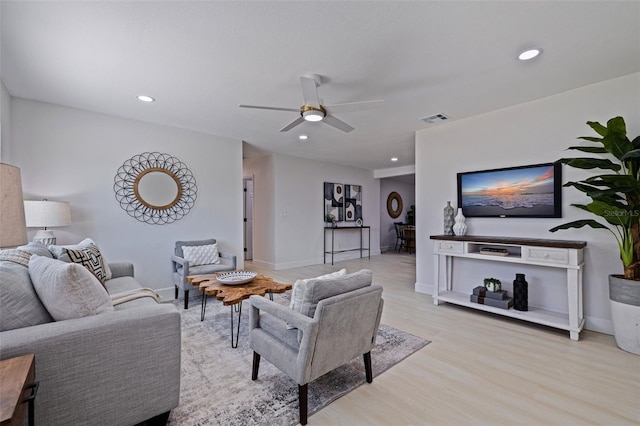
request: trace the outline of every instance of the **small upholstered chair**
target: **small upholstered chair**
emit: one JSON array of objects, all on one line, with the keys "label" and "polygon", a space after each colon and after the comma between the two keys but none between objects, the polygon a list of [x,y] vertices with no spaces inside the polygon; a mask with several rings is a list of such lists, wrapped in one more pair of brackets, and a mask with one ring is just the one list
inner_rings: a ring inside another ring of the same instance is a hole
[{"label": "small upholstered chair", "polygon": [[366,382],[371,383],[373,379],[370,352],[375,343],[383,306],[382,287],[372,285],[372,271],[363,269],[357,273],[326,279],[305,280],[299,312],[293,308],[282,305],[259,296],[250,296],[250,346],[254,352],[253,357],[252,379],[257,381],[260,359],[264,358],[298,383],[300,423],[305,426],[308,417],[307,406],[308,383],[362,355],[365,366]]},{"label": "small upholstered chair", "polygon": [[[175,288],[175,298],[178,299],[179,289],[184,290],[184,309],[188,309],[188,304],[189,290],[193,287],[191,283],[186,280],[187,276],[191,275],[210,274],[223,271],[231,271],[236,269],[236,256],[229,254],[218,252],[217,249],[216,239],[209,239],[205,240],[185,241],[177,241],[175,244],[175,251],[172,257],[172,277]],[[185,250],[187,254],[185,257]]]}]

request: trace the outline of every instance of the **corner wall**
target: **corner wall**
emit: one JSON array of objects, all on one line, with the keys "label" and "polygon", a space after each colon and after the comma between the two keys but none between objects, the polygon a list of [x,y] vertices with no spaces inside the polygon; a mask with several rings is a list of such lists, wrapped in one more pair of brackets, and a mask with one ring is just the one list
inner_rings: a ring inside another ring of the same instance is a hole
[{"label": "corner wall", "polygon": [[[550,162],[571,154],[565,148],[581,142],[575,140],[579,136],[594,134],[585,123],[590,120],[604,122],[615,116],[621,115],[626,119],[628,135],[632,138],[640,134],[640,72],[516,106],[423,130],[416,133],[416,196],[417,226],[421,231],[417,237],[417,274],[416,291],[432,294],[434,266],[432,257],[433,243],[428,236],[443,233],[442,212],[447,200],[456,201],[456,173],[460,172]],[[563,188],[563,219],[518,219],[468,218],[469,235],[513,236],[587,241],[583,287],[586,328],[597,331],[612,333],[608,296],[608,275],[622,271],[617,245],[611,234],[603,230],[572,230],[549,233],[549,229],[559,224],[587,217],[586,213],[569,205],[587,200],[579,192],[570,188]],[[454,269],[454,284],[469,291],[486,276],[495,276],[506,282],[512,281],[514,272],[525,272],[531,277],[529,291],[534,302],[548,306],[560,312],[566,312],[566,285],[563,277],[546,270],[519,268],[496,268],[494,263],[459,258]],[[580,179],[591,174],[563,166],[563,181]]]},{"label": "corner wall", "polygon": [[[218,240],[220,251],[237,254],[239,268],[243,268],[242,190],[242,143],[206,134],[17,98],[11,98],[12,135],[10,157],[5,160],[21,168],[24,198],[69,201],[71,209],[72,223],[69,227],[53,228],[60,244],[73,244],[86,237],[94,238],[108,261],[125,261],[134,263],[136,276],[144,286],[159,289],[172,287],[170,258],[173,253],[175,241],[214,237]],[[170,154],[185,163],[194,175],[197,185],[197,200],[190,213],[182,219],[167,225],[151,225],[132,218],[121,208],[113,193],[114,177],[120,166],[128,159],[144,152],[158,152]],[[38,229],[31,228],[28,235],[31,239]]]},{"label": "corner wall", "polygon": [[[323,182],[329,182],[362,185],[363,197],[363,220],[365,225],[371,226],[371,255],[380,254],[380,218],[379,214],[380,194],[379,179],[374,179],[371,171],[315,161],[285,155],[273,154],[256,160],[245,160],[244,171],[245,176],[254,175],[254,262],[276,270],[323,263],[323,235],[325,226],[323,211]],[[355,230],[336,233],[336,249],[341,249],[359,247],[359,231]],[[359,257],[359,252],[352,251],[338,254],[334,258],[334,262]],[[363,231],[365,248],[367,243],[367,231]],[[341,225],[356,224],[353,222],[342,222]],[[269,227],[261,230],[260,226]]]},{"label": "corner wall", "polygon": [[[393,251],[397,241],[394,222],[406,222],[406,215],[411,205],[415,205],[415,185],[399,181],[392,178],[384,178],[380,180],[380,245],[381,251]],[[390,216],[387,211],[387,197],[394,191],[398,193],[401,197],[403,202],[403,209],[400,215],[395,219]]]}]

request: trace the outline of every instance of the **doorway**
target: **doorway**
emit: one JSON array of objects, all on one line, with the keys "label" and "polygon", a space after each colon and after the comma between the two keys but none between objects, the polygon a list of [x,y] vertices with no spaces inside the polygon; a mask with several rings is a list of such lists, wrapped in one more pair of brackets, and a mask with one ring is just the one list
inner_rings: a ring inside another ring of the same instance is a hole
[{"label": "doorway", "polygon": [[243,217],[244,227],[244,260],[253,260],[253,177],[243,178],[243,211],[244,219]]}]

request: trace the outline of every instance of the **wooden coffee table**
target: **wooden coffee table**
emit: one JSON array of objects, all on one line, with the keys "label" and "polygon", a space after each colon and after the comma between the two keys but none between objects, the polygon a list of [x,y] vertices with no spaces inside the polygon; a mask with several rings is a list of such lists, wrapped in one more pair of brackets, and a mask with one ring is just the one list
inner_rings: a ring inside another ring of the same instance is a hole
[{"label": "wooden coffee table", "polygon": [[[207,297],[215,295],[217,300],[221,300],[225,306],[231,306],[231,342],[232,348],[237,348],[240,326],[240,322],[242,307],[242,301],[253,295],[265,296],[267,293],[272,301],[274,293],[283,293],[288,290],[292,289],[292,285],[279,283],[275,282],[273,278],[270,278],[263,275],[258,275],[249,283],[237,285],[226,285],[218,282],[216,278],[218,274],[190,275],[186,279],[203,292],[201,307],[201,321],[204,320],[206,309]],[[237,329],[234,336],[234,308],[237,313]]]}]

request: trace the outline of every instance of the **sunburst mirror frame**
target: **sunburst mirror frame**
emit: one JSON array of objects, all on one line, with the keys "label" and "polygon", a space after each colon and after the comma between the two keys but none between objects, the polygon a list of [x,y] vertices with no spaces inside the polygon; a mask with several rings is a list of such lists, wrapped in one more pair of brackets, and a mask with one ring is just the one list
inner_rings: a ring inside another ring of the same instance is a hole
[{"label": "sunburst mirror frame", "polygon": [[[195,203],[197,196],[197,188],[195,178],[187,166],[178,159],[168,154],[153,152],[145,152],[125,161],[118,170],[114,178],[114,186],[115,196],[121,207],[132,217],[139,221],[155,225],[169,224],[181,219],[190,212]],[[177,193],[174,199],[165,205],[155,205],[144,199],[139,190],[139,183],[144,176],[152,172],[166,173],[177,185]]]}]

